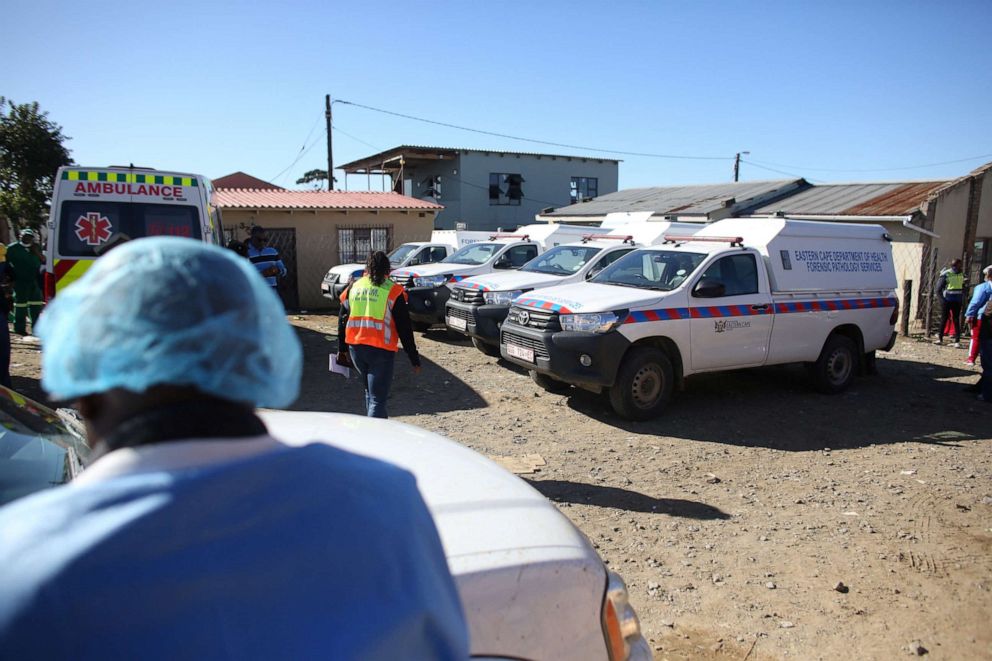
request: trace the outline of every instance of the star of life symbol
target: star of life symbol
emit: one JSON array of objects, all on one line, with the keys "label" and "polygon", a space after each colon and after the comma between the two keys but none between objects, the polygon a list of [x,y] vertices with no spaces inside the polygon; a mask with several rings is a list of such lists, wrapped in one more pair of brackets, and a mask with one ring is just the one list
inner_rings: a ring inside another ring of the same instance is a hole
[{"label": "star of life symbol", "polygon": [[89,246],[97,246],[105,242],[110,238],[112,231],[112,226],[110,220],[98,212],[89,212],[78,218],[75,225],[76,229],[76,235],[80,241],[84,242]]}]

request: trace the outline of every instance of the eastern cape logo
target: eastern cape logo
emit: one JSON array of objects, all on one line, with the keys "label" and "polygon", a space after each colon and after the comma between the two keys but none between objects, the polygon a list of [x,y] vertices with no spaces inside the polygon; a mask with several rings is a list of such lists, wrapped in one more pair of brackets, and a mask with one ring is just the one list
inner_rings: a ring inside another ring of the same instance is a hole
[{"label": "eastern cape logo", "polygon": [[732,320],[714,320],[714,332],[719,333],[727,332],[739,328],[748,328],[752,325],[750,321]]}]

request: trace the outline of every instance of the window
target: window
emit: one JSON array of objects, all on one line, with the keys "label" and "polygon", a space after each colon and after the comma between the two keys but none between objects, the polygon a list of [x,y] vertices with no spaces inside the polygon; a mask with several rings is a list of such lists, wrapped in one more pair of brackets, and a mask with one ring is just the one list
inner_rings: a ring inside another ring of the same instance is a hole
[{"label": "window", "polygon": [[614,250],[603,257],[590,269],[587,279],[592,277],[621,257],[632,251],[633,248]]},{"label": "window", "polygon": [[511,268],[519,268],[539,255],[536,245],[523,245],[510,248],[507,253],[509,257]]},{"label": "window", "polygon": [[355,263],[364,263],[371,252],[380,250],[388,251],[390,243],[390,227],[378,227],[376,228],[338,228],[338,258],[340,264]]},{"label": "window", "polygon": [[442,247],[432,247],[428,256],[422,260],[425,263],[434,263],[442,261],[447,257],[447,251]]},{"label": "window", "polygon": [[201,230],[198,210],[195,206],[94,201],[89,202],[75,201],[65,201],[61,207],[58,234],[58,254],[64,257],[95,257],[100,248],[117,237],[132,239],[162,235],[201,239]]},{"label": "window", "polygon": [[599,252],[600,248],[589,246],[557,246],[542,254],[540,258],[527,266],[523,270],[529,272],[534,272],[565,276],[574,274]]},{"label": "window", "polygon": [[570,202],[573,204],[589,199],[594,198],[598,196],[598,178],[588,177],[572,177],[570,185]]},{"label": "window", "polygon": [[669,291],[677,287],[696,269],[706,256],[705,254],[663,250],[645,250],[641,249],[628,253],[604,269],[597,275],[592,278],[592,282],[639,288]]},{"label": "window", "polygon": [[525,181],[521,175],[517,174],[495,173],[491,173],[489,183],[489,201],[490,205],[506,205],[519,206],[524,195],[522,189],[522,185]]},{"label": "window", "polygon": [[725,287],[725,296],[734,296],[758,293],[758,280],[755,260],[753,255],[747,254],[741,254],[721,258],[708,267],[701,277],[714,279],[723,283]]}]

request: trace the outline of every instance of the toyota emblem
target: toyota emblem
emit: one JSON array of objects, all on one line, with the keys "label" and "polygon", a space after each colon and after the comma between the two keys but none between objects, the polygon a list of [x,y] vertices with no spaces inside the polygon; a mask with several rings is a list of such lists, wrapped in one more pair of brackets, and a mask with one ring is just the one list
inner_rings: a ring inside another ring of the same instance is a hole
[{"label": "toyota emblem", "polygon": [[528,325],[530,320],[530,316],[529,312],[525,311],[520,311],[518,318],[521,325]]}]

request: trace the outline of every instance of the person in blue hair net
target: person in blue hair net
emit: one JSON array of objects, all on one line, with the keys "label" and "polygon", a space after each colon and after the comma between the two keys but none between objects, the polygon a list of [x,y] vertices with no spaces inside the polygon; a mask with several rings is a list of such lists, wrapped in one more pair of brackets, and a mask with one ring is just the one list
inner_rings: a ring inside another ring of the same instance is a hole
[{"label": "person in blue hair net", "polygon": [[141,659],[467,659],[467,626],[434,524],[410,472],[320,443],[290,448],[271,436],[254,412],[255,406],[286,407],[297,397],[301,374],[301,348],[275,294],[249,262],[229,251],[187,239],[158,237],[130,241],[99,259],[81,279],[59,294],[40,319],[38,332],[43,344],[43,387],[57,399],[77,403],[98,458],[75,482],[15,501],[0,509],[0,656],[6,658]]}]

